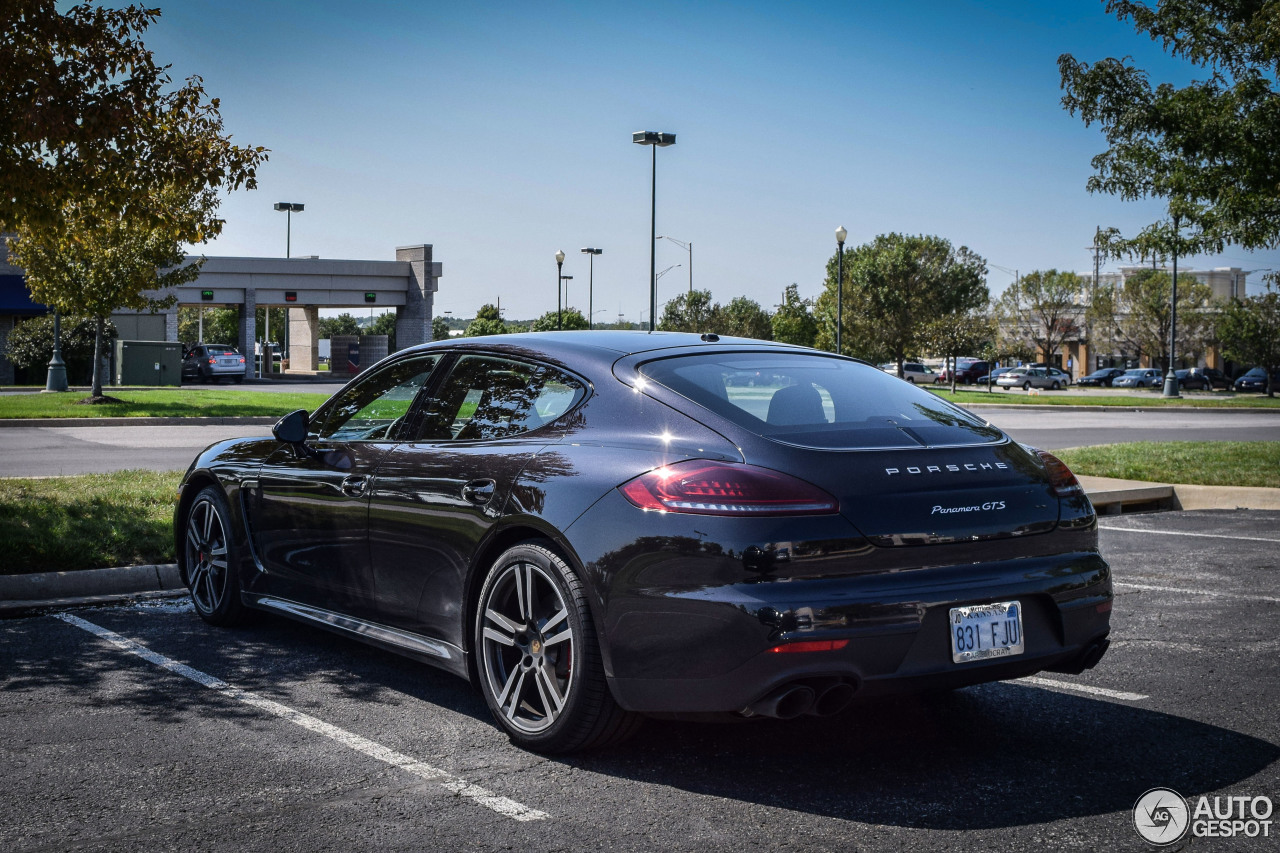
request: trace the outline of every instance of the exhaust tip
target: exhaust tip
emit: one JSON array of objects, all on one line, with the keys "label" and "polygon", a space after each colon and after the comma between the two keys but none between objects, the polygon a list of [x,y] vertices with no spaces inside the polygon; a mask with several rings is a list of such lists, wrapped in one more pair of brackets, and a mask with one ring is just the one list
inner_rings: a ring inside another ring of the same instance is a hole
[{"label": "exhaust tip", "polygon": [[789,685],[778,689],[753,703],[746,709],[750,715],[764,716],[785,720],[794,719],[809,711],[814,704],[815,692],[811,687],[804,685]]},{"label": "exhaust tip", "polygon": [[819,692],[809,712],[818,716],[833,716],[845,710],[853,700],[856,691],[855,687],[847,682],[838,682]]}]

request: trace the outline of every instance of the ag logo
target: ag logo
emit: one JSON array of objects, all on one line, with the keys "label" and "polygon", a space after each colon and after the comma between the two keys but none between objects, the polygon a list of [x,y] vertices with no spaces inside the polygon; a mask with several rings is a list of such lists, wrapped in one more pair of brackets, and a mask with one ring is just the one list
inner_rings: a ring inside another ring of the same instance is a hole
[{"label": "ag logo", "polygon": [[1144,840],[1159,846],[1172,844],[1182,839],[1187,833],[1190,823],[1190,811],[1184,798],[1175,791],[1165,788],[1153,788],[1142,795],[1135,804],[1133,814],[1135,828]]}]

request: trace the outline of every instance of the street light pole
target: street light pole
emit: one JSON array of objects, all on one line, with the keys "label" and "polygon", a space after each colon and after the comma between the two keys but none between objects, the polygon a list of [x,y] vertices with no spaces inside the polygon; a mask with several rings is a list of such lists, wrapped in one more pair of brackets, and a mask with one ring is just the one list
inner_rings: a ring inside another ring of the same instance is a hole
[{"label": "street light pole", "polygon": [[273,208],[277,211],[286,211],[287,219],[286,246],[286,258],[291,258],[291,212],[302,212],[304,209],[304,204],[300,203],[276,203]]},{"label": "street light pole", "polygon": [[563,277],[562,274],[562,267],[565,257],[563,250],[558,250],[555,255],[557,266],[557,330],[562,330],[562,314],[561,291]]},{"label": "street light pole", "polygon": [[659,235],[656,239],[666,239],[682,248],[686,249],[688,256],[689,292],[692,293],[692,242],[685,242],[669,236],[663,235]]},{"label": "street light pole", "polygon": [[1168,369],[1164,380],[1163,397],[1168,398],[1176,398],[1180,397],[1175,369],[1177,309],[1177,266],[1178,258],[1180,217],[1177,213],[1173,215],[1174,235],[1172,257],[1171,318],[1168,357]]},{"label": "street light pole", "polygon": [[633,133],[633,143],[652,146],[651,171],[651,229],[650,310],[649,331],[654,331],[656,308],[656,162],[656,148],[672,145],[676,140],[675,134],[661,132],[643,131]]},{"label": "street light pole", "polygon": [[589,255],[589,329],[594,329],[593,291],[593,264],[594,256],[602,254],[603,249],[593,248],[582,248],[581,252]]},{"label": "street light pole", "polygon": [[847,230],[842,225],[835,230],[838,246],[837,293],[836,349],[836,354],[842,355],[843,298],[843,248],[847,235]]}]

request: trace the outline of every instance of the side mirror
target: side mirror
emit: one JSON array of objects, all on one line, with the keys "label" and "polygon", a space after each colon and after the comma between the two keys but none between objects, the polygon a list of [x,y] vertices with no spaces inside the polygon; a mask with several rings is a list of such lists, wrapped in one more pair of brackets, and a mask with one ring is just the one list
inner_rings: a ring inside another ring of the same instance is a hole
[{"label": "side mirror", "polygon": [[272,428],[272,434],[277,440],[294,445],[300,445],[305,442],[308,432],[308,413],[304,410],[296,410],[281,418]]}]

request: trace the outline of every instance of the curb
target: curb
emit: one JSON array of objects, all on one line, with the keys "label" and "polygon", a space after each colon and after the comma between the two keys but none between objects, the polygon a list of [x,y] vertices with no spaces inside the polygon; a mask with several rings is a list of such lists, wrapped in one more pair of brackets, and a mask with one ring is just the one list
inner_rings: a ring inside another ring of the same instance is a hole
[{"label": "curb", "polygon": [[142,597],[173,597],[187,594],[176,564],[161,564],[124,567],[0,576],[0,616],[12,616],[43,608],[112,602]]},{"label": "curb", "polygon": [[241,417],[129,417],[107,418],[26,418],[0,419],[0,428],[15,427],[135,426],[176,426],[245,425],[272,425],[278,421],[280,417],[258,416],[245,416]]},{"label": "curb", "polygon": [[1182,413],[1189,411],[1219,413],[1273,413],[1280,418],[1280,407],[1242,406],[1226,406],[1220,407],[1176,405],[1147,406],[1125,405],[1026,404],[1010,403],[964,403],[957,402],[952,403],[963,408],[976,409],[996,408],[1014,411],[1067,412],[1105,412],[1138,413],[1172,411]]}]

